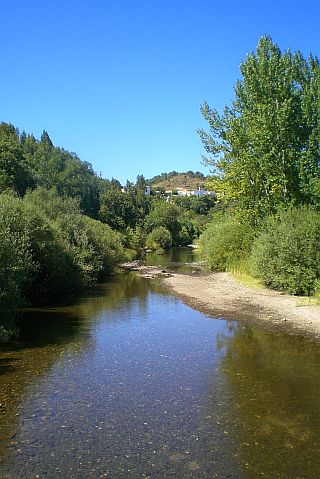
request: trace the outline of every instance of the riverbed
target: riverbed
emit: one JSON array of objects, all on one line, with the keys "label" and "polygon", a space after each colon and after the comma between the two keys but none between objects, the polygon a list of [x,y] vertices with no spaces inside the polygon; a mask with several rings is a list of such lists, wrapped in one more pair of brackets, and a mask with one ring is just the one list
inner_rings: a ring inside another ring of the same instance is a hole
[{"label": "riverbed", "polygon": [[[258,477],[298,479],[318,478],[320,474],[320,346],[306,338],[296,337],[279,332],[269,332],[254,326],[201,313],[185,304],[160,284],[131,272],[123,272],[72,303],[26,311],[21,323],[21,338],[17,345],[0,353],[0,477],[4,479],[70,478],[221,478],[254,479]],[[171,256],[149,258],[149,263],[198,275],[200,270],[193,263],[193,251],[170,252]]]}]

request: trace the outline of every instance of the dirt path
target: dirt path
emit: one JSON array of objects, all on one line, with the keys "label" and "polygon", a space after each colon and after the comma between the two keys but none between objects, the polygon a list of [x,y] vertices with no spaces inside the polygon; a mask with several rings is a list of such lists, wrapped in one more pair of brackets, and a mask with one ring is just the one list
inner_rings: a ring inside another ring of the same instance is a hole
[{"label": "dirt path", "polygon": [[307,298],[296,297],[265,289],[254,289],[241,284],[226,273],[215,273],[204,276],[197,276],[176,274],[163,280],[166,285],[177,295],[183,299],[187,304],[208,314],[227,319],[235,319],[262,326],[268,329],[285,331],[291,333],[307,336],[313,339],[320,340],[320,305],[302,305]]}]

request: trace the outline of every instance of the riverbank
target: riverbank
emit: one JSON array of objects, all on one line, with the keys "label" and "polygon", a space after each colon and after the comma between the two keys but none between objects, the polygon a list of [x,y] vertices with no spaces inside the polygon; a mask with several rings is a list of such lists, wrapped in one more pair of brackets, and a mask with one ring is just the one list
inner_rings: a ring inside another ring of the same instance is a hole
[{"label": "riverbank", "polygon": [[194,308],[219,318],[242,321],[246,323],[257,324],[269,330],[286,332],[309,337],[320,341],[320,305],[306,305],[307,298],[289,295],[263,288],[251,288],[239,283],[227,273],[213,273],[202,276],[176,274],[163,280],[164,284],[175,294],[184,300],[184,302]]}]

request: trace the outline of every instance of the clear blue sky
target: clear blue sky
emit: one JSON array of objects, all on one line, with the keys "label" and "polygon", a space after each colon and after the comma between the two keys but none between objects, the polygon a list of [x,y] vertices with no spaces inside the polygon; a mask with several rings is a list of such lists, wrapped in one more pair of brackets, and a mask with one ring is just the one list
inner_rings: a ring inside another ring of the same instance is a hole
[{"label": "clear blue sky", "polygon": [[198,108],[204,99],[219,110],[233,99],[233,85],[240,76],[239,64],[246,54],[255,49],[259,36],[268,33],[282,49],[300,50],[306,55],[310,52],[320,56],[320,0],[290,1],[231,0],[227,1],[193,0],[0,0],[1,8],[1,114],[0,121],[9,122],[39,138],[43,129],[47,130],[54,144],[77,153],[81,159],[91,162],[95,171],[108,178],[115,177],[121,181],[132,180],[141,172],[148,178],[164,171],[206,170],[201,164],[202,145],[195,131],[204,124]]}]

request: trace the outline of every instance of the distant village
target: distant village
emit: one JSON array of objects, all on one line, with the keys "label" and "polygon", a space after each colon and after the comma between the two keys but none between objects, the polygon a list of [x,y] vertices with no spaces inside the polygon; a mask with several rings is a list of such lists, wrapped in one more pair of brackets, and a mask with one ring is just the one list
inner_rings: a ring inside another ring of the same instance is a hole
[{"label": "distant village", "polygon": [[[190,196],[215,196],[215,192],[214,191],[210,191],[203,189],[200,187],[197,189],[189,190],[191,189],[181,188],[177,188],[170,190],[161,190],[159,189],[155,190],[150,186],[146,186],[145,189],[145,194],[146,196],[157,195],[167,196],[176,195],[181,197]],[[126,188],[122,188],[121,190],[124,194],[125,193],[127,192]]]},{"label": "distant village", "polygon": [[[214,192],[202,189],[199,185],[198,189],[189,190],[191,189],[182,188],[178,188],[171,190],[165,190],[164,192],[165,196],[169,196],[175,194],[179,196],[199,196],[214,195]],[[147,195],[151,195],[152,191],[150,186],[146,186],[145,190],[145,194]],[[153,192],[160,195],[161,191],[157,190]]]}]

